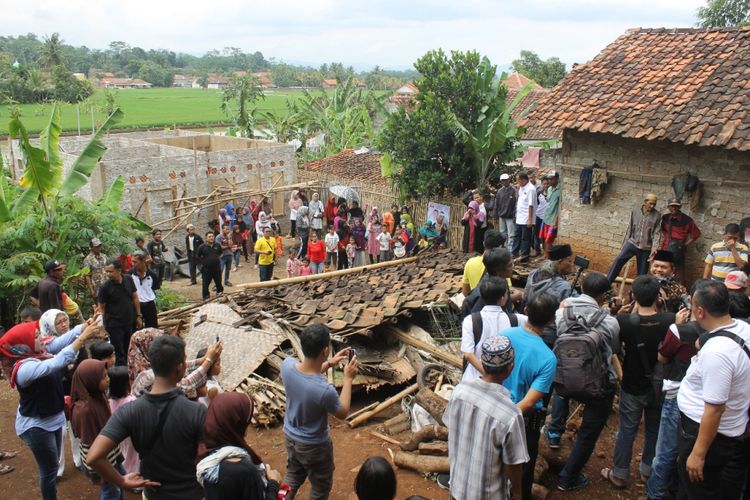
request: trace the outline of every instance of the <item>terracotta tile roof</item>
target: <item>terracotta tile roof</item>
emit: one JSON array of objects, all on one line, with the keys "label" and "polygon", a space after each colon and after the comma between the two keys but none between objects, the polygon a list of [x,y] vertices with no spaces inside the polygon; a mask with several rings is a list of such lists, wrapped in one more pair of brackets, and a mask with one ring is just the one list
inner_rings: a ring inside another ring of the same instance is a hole
[{"label": "terracotta tile roof", "polygon": [[323,85],[330,86],[336,86],[337,84],[338,83],[336,79],[323,79],[322,82]]},{"label": "terracotta tile roof", "polygon": [[[546,120],[525,120],[524,124],[526,131],[522,139],[539,141],[544,140],[561,139],[562,135],[562,129],[558,127],[550,126]],[[546,97],[550,91],[541,87],[531,90],[516,106],[512,114],[512,118],[517,121],[521,118],[521,114],[529,107],[526,117],[537,107],[539,102]],[[520,90],[512,89],[508,89],[506,101],[509,105],[515,99]]]},{"label": "terracotta tile roof", "polygon": [[303,169],[312,171],[343,179],[350,179],[358,185],[376,185],[380,187],[390,187],[390,181],[381,176],[380,158],[382,153],[371,151],[357,153],[354,149],[349,148],[337,154],[308,163]]},{"label": "terracotta tile roof", "polygon": [[545,89],[535,82],[518,72],[512,72],[502,83],[510,90],[520,90],[529,83],[533,83],[533,90]]},{"label": "terracotta tile roof", "polygon": [[610,133],[632,138],[658,139],[703,146],[719,146],[729,149],[750,150],[750,118],[747,111],[750,104],[750,27],[714,29],[631,29],[613,42],[591,61],[577,67],[557,85],[527,118],[531,122],[545,122],[557,128],[569,128],[591,132]]}]

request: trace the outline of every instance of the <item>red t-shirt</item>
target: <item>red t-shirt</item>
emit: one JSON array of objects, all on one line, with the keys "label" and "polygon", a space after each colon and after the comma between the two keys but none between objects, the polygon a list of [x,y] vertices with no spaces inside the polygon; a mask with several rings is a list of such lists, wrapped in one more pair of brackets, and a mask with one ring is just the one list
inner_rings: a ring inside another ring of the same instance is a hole
[{"label": "red t-shirt", "polygon": [[310,242],[308,245],[308,256],[311,262],[320,263],[325,261],[326,253],[326,248],[324,243],[322,240],[318,240],[318,241],[314,243]]}]

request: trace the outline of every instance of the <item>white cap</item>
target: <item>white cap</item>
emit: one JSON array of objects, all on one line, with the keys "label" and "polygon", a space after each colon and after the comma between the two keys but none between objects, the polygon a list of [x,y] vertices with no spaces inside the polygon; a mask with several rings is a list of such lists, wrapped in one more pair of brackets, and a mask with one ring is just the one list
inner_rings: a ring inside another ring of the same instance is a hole
[{"label": "white cap", "polygon": [[506,180],[510,179],[510,178],[509,174],[505,173],[500,176],[500,180]]}]

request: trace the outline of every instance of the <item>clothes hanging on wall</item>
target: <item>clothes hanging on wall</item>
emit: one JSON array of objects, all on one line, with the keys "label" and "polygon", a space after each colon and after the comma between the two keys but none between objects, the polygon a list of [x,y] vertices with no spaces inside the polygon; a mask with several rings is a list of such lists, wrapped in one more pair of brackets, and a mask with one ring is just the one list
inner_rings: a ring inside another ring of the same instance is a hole
[{"label": "clothes hanging on wall", "polygon": [[595,204],[603,198],[605,187],[608,182],[608,173],[606,169],[594,165],[592,173],[591,203]]},{"label": "clothes hanging on wall", "polygon": [[606,169],[601,168],[597,163],[595,163],[582,169],[579,178],[579,199],[582,204],[590,204],[595,203],[603,198],[604,188],[608,181],[608,175]]},{"label": "clothes hanging on wall", "polygon": [[579,178],[579,197],[581,204],[590,204],[591,202],[592,179],[594,166],[584,167],[581,171]]},{"label": "clothes hanging on wall", "polygon": [[686,193],[689,195],[691,210],[695,210],[700,204],[703,191],[703,185],[699,178],[688,171],[687,173],[673,176],[671,185],[676,198],[681,201]]}]

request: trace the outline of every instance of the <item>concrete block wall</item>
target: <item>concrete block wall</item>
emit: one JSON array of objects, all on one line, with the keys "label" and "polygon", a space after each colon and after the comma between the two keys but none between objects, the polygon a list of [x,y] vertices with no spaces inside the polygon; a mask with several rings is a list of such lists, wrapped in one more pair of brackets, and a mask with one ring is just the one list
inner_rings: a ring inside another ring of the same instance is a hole
[{"label": "concrete block wall", "polygon": [[[596,134],[567,130],[564,134],[562,154],[557,166],[561,173],[563,187],[559,234],[560,240],[573,244],[574,251],[591,259],[593,269],[605,272],[621,247],[632,208],[641,206],[646,194],[652,192],[658,196],[657,210],[666,214],[666,201],[674,196],[671,180],[673,176],[690,172],[700,178],[704,185],[702,202],[692,211],[686,195],[683,199],[683,211],[694,218],[704,235],[690,248],[687,257],[688,275],[693,278],[698,277],[702,271],[704,257],[711,243],[720,240],[726,224],[739,221],[750,214],[750,207],[747,203],[747,193],[750,188],[750,152],[733,151],[715,147],[697,147],[663,141],[652,141],[625,138],[608,134]],[[594,162],[611,172],[602,201],[594,205],[582,205],[579,200],[578,183],[581,168]]]}]

